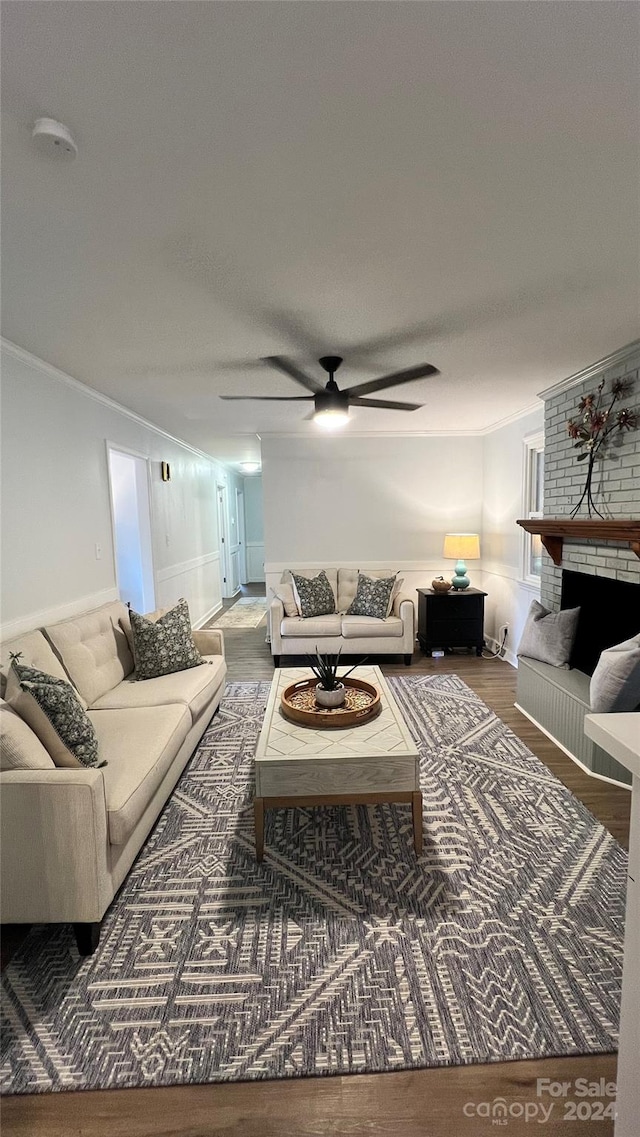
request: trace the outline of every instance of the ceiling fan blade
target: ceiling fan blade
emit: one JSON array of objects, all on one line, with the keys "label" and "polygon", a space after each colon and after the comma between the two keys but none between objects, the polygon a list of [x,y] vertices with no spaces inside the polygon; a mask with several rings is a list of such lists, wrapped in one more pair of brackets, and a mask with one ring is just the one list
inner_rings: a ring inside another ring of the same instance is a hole
[{"label": "ceiling fan blade", "polygon": [[226,401],[313,401],[313,396],[278,396],[227,396],[221,395],[220,398]]},{"label": "ceiling fan blade", "polygon": [[362,396],[386,388],[428,376],[440,374],[438,369],[428,364],[422,364],[378,379],[363,383],[347,389],[350,398]]},{"label": "ceiling fan blade", "polygon": [[324,385],[318,381],[308,376],[287,359],[284,357],[274,356],[272,357],[264,357],[263,362],[269,364],[295,380],[313,393],[317,393],[324,390]]},{"label": "ceiling fan blade", "polygon": [[349,405],[374,408],[390,409],[404,411],[414,411],[422,408],[423,404],[408,403],[388,400],[371,399],[365,398],[358,397],[349,399]]}]

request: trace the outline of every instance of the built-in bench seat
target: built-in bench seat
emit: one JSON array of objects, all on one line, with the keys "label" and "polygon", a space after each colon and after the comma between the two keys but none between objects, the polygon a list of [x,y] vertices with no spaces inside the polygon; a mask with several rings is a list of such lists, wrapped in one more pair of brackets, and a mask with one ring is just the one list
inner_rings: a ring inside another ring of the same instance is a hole
[{"label": "built-in bench seat", "polygon": [[611,779],[626,785],[631,785],[631,774],[584,734],[584,718],[590,711],[590,675],[576,669],[567,670],[521,656],[518,661],[517,699],[516,707],[520,710],[567,753],[590,773]]}]

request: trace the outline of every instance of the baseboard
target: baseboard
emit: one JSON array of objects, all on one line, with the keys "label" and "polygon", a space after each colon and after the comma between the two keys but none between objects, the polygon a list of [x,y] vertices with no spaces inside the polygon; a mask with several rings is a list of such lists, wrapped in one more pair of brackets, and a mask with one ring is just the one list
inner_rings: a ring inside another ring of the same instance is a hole
[{"label": "baseboard", "polygon": [[223,604],[221,600],[218,604],[213,607],[193,624],[193,629],[199,630],[223,609]]},{"label": "baseboard", "polygon": [[91,611],[119,598],[118,591],[116,587],[110,587],[68,603],[33,612],[23,617],[4,623],[0,626],[0,639],[5,642],[31,631],[36,630]]},{"label": "baseboard", "polygon": [[585,773],[591,777],[624,789],[631,791],[632,787],[631,785],[598,773],[591,770],[583,763],[571,752],[553,735],[536,720],[531,714],[524,710],[521,705],[515,702],[514,707],[521,713],[560,749],[565,754]]}]

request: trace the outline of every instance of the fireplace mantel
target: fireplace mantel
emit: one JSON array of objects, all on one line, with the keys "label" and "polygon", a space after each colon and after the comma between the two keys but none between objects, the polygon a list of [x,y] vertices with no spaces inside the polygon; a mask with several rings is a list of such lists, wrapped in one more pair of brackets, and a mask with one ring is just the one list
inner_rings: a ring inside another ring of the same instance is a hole
[{"label": "fireplace mantel", "polygon": [[640,520],[594,519],[575,519],[567,518],[556,518],[519,519],[516,523],[529,533],[540,535],[542,543],[555,565],[560,566],[562,562],[563,541],[570,538],[621,542],[629,544],[636,556],[640,559]]}]

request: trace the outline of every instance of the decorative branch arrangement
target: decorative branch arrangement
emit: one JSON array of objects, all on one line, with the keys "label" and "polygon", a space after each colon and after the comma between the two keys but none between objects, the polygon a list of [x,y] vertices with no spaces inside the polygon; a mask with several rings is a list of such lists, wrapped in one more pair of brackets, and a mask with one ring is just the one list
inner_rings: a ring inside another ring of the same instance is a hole
[{"label": "decorative branch arrangement", "polygon": [[596,458],[604,458],[612,435],[617,433],[618,439],[625,430],[633,430],[638,426],[637,414],[627,407],[614,411],[616,404],[632,392],[632,383],[622,379],[614,380],[609,392],[605,392],[605,379],[598,386],[596,391],[581,398],[578,407],[579,418],[568,420],[567,429],[576,450],[582,451],[577,455],[577,461],[588,461],[587,476],[582,495],[569,516],[575,517],[586,498],[588,516],[592,516],[592,511],[604,519],[594,502],[592,494],[593,469]]}]

